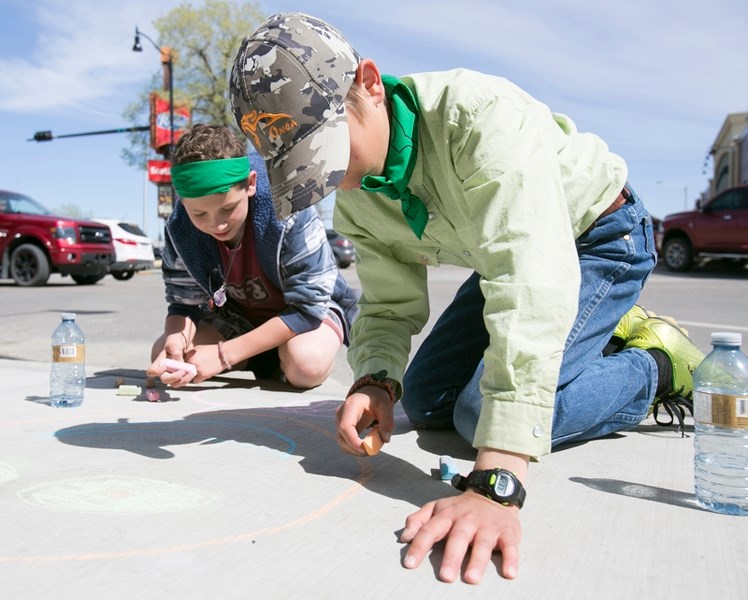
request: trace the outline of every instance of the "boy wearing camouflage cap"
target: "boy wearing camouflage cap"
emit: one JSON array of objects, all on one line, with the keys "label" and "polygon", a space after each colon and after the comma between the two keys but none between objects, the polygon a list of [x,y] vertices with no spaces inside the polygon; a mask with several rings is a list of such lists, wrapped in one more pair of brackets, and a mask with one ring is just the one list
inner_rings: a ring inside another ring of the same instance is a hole
[{"label": "boy wearing camouflage cap", "polygon": [[[237,122],[265,159],[278,215],[288,216],[338,189],[334,227],[355,242],[362,293],[348,357],[356,379],[337,415],[339,444],[349,454],[365,454],[359,434],[375,422],[385,443],[392,432],[397,399],[416,428],[454,428],[478,449],[473,473],[452,482],[465,493],[427,504],[408,518],[401,538],[410,544],[403,565],[417,567],[437,540],[448,539],[438,577],[453,582],[471,546],[464,579],[479,582],[494,550],[503,552],[502,575],[517,576],[520,521],[528,463],[561,443],[590,439],[632,427],[645,418],[654,400],[690,399],[692,372],[702,355],[675,325],[648,315],[634,304],[656,260],[650,216],[627,182],[627,165],[596,136],[578,132],[570,118],[557,114],[506,80],[465,70],[394,77],[381,74],[372,59],[362,59],[334,26],[304,14],[278,14],[270,18],[242,43],[230,80],[231,103]],[[445,263],[473,270],[406,370],[411,338],[428,320],[427,267]]]}]

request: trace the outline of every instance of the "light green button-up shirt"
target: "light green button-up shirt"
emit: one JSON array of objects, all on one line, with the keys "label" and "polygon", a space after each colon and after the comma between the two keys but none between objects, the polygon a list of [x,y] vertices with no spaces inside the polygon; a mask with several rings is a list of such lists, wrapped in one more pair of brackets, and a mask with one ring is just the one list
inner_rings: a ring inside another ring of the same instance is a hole
[{"label": "light green button-up shirt", "polygon": [[419,241],[404,220],[399,203],[378,194],[358,190],[337,194],[334,228],[354,242],[357,254],[357,270],[362,286],[359,317],[354,324],[348,358],[356,378],[386,369],[392,379],[401,384],[409,353],[411,336],[421,330],[429,316],[427,265],[452,264],[479,272],[485,301],[484,318],[490,339],[481,386],[484,401],[473,445],[538,456],[549,452],[554,399],[564,345],[577,311],[580,280],[579,262],[574,242],[616,198],[626,182],[627,165],[596,136],[578,132],[571,119],[555,113],[507,80],[466,70],[445,72],[413,75],[401,79],[414,91],[419,103],[419,154],[409,189],[424,201],[430,216],[423,238]]}]

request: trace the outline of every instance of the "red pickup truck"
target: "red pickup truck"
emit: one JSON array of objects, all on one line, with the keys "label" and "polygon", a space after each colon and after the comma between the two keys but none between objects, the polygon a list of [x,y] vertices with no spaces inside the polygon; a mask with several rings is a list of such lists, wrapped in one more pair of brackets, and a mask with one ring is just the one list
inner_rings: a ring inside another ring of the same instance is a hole
[{"label": "red pickup truck", "polygon": [[714,258],[738,261],[748,261],[748,185],[724,190],[705,202],[697,203],[697,210],[678,213],[666,216],[662,223],[662,242],[660,254],[666,265],[672,271],[688,271],[696,261],[703,258]]},{"label": "red pickup truck", "polygon": [[0,278],[11,278],[20,286],[38,286],[45,285],[51,273],[56,272],[65,276],[70,275],[76,283],[84,285],[94,284],[106,275],[115,258],[110,229],[105,224],[54,215],[36,201],[22,194],[0,190]]}]

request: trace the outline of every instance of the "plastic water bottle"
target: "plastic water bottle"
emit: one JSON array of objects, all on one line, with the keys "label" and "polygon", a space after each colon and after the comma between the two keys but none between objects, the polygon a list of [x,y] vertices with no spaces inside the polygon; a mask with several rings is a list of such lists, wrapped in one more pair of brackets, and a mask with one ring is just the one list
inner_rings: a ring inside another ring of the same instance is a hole
[{"label": "plastic water bottle", "polygon": [[52,337],[52,363],[50,377],[50,395],[51,405],[57,407],[79,407],[83,401],[86,378],[85,369],[85,341],[83,333],[76,323],[76,313],[62,313],[61,322],[54,331]]},{"label": "plastic water bottle", "polygon": [[748,357],[741,352],[742,335],[738,333],[718,332],[711,334],[713,349],[703,360],[694,373],[695,467],[695,491],[698,502],[706,508],[719,513],[748,516]]}]

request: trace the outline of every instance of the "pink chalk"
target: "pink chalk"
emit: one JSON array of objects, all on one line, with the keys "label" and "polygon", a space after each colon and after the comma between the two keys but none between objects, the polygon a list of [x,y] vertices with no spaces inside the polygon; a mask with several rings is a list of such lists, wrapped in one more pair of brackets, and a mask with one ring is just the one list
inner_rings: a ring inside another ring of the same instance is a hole
[{"label": "pink chalk", "polygon": [[184,371],[189,373],[194,377],[197,373],[195,365],[185,362],[178,361],[171,359],[166,358],[161,361],[161,366],[165,367],[167,371],[172,372]]},{"label": "pink chalk", "polygon": [[154,389],[146,389],[146,399],[150,402],[159,402],[160,400],[160,394],[158,390]]}]

